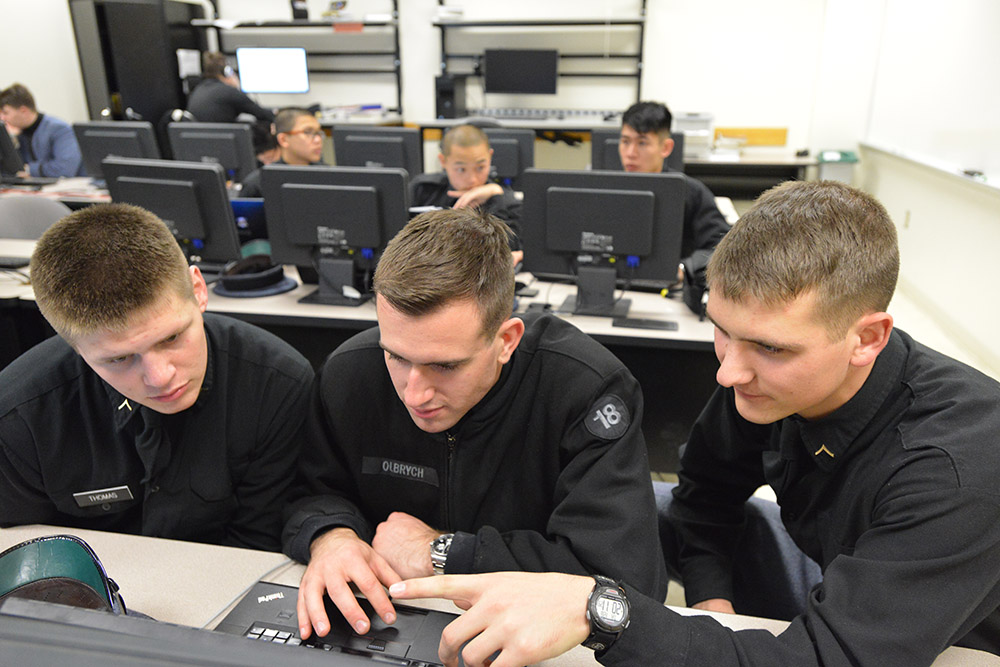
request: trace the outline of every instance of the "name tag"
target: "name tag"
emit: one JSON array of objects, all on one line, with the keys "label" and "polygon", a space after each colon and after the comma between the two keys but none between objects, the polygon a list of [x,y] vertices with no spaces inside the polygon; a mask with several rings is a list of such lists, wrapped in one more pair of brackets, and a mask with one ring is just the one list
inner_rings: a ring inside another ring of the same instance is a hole
[{"label": "name tag", "polygon": [[100,505],[109,505],[114,503],[127,501],[133,499],[133,495],[127,485],[121,486],[82,492],[74,493],[73,498],[79,507],[83,508]]},{"label": "name tag", "polygon": [[434,486],[439,486],[437,470],[430,467],[382,458],[374,457],[363,457],[362,466],[362,474],[377,475],[385,475],[425,483]]}]

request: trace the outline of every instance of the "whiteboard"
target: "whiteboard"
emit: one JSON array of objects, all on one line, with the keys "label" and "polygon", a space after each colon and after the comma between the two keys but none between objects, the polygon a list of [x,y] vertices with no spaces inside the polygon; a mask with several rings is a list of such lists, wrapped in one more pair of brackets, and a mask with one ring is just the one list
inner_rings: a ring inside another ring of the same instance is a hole
[{"label": "whiteboard", "polygon": [[1000,183],[1000,2],[993,0],[886,0],[884,21],[866,138],[868,143],[899,152],[910,158],[953,171],[971,169],[985,173],[991,183]]}]

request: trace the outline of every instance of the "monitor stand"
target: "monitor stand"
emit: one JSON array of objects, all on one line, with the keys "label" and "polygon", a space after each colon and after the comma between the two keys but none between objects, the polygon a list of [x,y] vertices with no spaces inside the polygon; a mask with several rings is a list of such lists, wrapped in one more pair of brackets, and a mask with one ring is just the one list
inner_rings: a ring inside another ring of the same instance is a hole
[{"label": "monitor stand", "polygon": [[631,303],[630,299],[615,299],[615,292],[617,272],[614,268],[581,266],[577,271],[577,294],[568,296],[557,312],[567,312],[579,315],[589,315],[622,318],[626,317]]},{"label": "monitor stand", "polygon": [[[352,258],[320,258],[317,263],[318,283],[320,288],[300,299],[298,303],[315,303],[329,305],[352,306],[358,306],[371,299],[371,294],[361,294],[354,286],[354,262]],[[349,296],[345,294],[345,285],[358,296]]]}]

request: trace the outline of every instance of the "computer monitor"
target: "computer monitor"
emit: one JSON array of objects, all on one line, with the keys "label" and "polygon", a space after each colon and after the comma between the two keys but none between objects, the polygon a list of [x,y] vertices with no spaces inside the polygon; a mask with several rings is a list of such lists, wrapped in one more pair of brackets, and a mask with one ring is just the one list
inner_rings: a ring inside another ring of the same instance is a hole
[{"label": "computer monitor", "polygon": [[242,123],[221,123],[176,122],[168,124],[168,136],[174,159],[185,161],[214,162],[222,165],[229,181],[242,182],[246,176],[257,168],[257,162],[253,147],[252,131],[249,125]]},{"label": "computer monitor", "polygon": [[236,49],[237,66],[242,91],[246,93],[307,93],[310,88],[306,49],[299,47],[240,47]]},{"label": "computer monitor", "polygon": [[267,228],[273,262],[284,264],[296,264],[304,282],[318,282],[319,289],[303,298],[301,302],[356,306],[371,298],[371,278],[382,249],[408,220],[405,170],[349,167],[297,166],[271,164],[263,167],[262,180]]},{"label": "computer monitor", "polygon": [[335,161],[338,166],[389,168],[401,168],[406,170],[409,177],[423,173],[423,142],[420,129],[415,128],[393,127],[361,127],[341,125],[332,127]]},{"label": "computer monitor", "polygon": [[24,169],[24,162],[12,139],[8,133],[4,123],[0,121],[0,175],[7,176],[13,176]]},{"label": "computer monitor", "polygon": [[484,93],[541,94],[556,94],[559,56],[557,50],[547,49],[485,49],[483,60],[483,76]]},{"label": "computer monitor", "polygon": [[527,169],[534,167],[534,152],[535,132],[531,130],[505,129],[494,128],[483,128],[493,150],[492,165],[497,177],[502,182],[511,187],[519,188],[521,174]]},{"label": "computer monitor", "polygon": [[159,159],[161,156],[152,124],[147,121],[88,121],[75,123],[73,125],[87,174],[94,179],[103,179],[102,161],[107,157],[126,158],[140,158]]},{"label": "computer monitor", "polygon": [[47,667],[58,664],[70,664],[76,667],[119,667],[184,665],[262,667],[279,664],[285,667],[340,667],[372,665],[373,661],[369,656],[353,655],[345,651],[313,650],[252,640],[242,637],[159,621],[149,618],[122,615],[32,600],[9,598],[0,605],[0,654],[3,664],[24,667]]},{"label": "computer monitor", "polygon": [[253,240],[262,240],[267,239],[266,219],[263,198],[237,198],[233,197],[230,201],[241,245]]},{"label": "computer monitor", "polygon": [[572,171],[528,169],[523,176],[524,210],[521,238],[524,251],[524,269],[543,279],[576,281],[578,290],[557,310],[579,314],[626,317],[630,303],[628,299],[615,299],[614,291],[619,279],[627,289],[630,280],[661,281],[664,287],[676,281],[680,257],[686,183],[682,174],[646,174],[605,171]]},{"label": "computer monitor", "polygon": [[[620,129],[594,128],[591,132],[591,169],[620,170],[624,169],[620,159],[619,148]],[[684,147],[684,132],[671,132],[671,137],[674,141],[674,148],[664,162],[664,172],[668,169],[680,172],[684,171],[683,151]]]},{"label": "computer monitor", "polygon": [[109,158],[103,162],[104,173],[112,200],[139,206],[152,212],[162,219],[171,230],[191,263],[196,264],[209,276],[220,273],[226,263],[240,258],[240,247],[232,208],[227,193],[225,172],[219,164],[168,160],[152,160]]}]

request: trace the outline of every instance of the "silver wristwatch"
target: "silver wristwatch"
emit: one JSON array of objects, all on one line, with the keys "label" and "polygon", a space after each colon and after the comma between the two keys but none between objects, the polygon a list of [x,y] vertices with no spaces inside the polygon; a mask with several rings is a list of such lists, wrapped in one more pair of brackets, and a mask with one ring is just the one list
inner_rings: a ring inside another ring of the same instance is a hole
[{"label": "silver wristwatch", "polygon": [[453,539],[455,533],[447,533],[437,536],[430,544],[430,554],[432,567],[435,574],[444,574],[448,555]]}]

